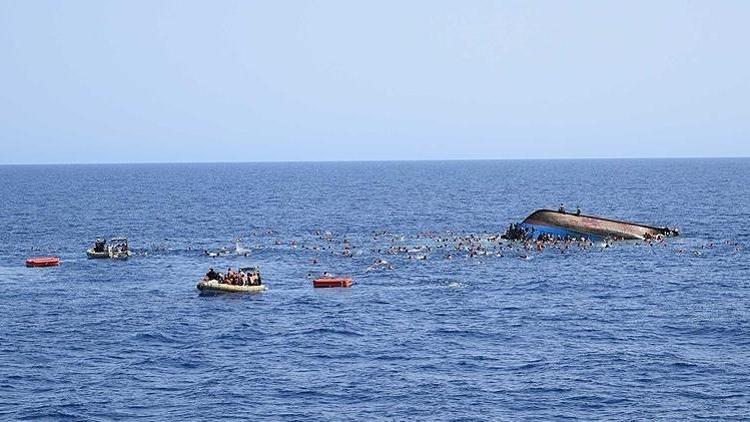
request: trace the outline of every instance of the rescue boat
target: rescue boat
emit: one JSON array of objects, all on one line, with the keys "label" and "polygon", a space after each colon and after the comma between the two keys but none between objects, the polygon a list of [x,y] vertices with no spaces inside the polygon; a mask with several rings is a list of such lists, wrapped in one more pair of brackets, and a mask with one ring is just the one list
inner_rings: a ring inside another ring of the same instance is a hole
[{"label": "rescue boat", "polygon": [[27,267],[47,267],[58,266],[61,261],[59,257],[53,257],[33,257],[26,260],[25,263]]}]

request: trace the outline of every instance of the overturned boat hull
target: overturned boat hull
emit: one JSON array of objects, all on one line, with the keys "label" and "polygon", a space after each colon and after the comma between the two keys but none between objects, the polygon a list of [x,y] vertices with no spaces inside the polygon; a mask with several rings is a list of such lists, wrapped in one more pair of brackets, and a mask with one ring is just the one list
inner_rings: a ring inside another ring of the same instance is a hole
[{"label": "overturned boat hull", "polygon": [[597,239],[609,238],[629,240],[643,240],[660,236],[666,236],[677,235],[677,232],[666,227],[662,228],[593,216],[573,214],[550,210],[537,210],[529,216],[520,224],[525,229],[534,237],[545,234],[562,237],[581,238],[581,237]]},{"label": "overturned boat hull", "polygon": [[201,280],[196,287],[202,292],[217,292],[240,293],[259,293],[267,290],[266,285],[246,285],[242,286],[220,283],[216,280]]}]

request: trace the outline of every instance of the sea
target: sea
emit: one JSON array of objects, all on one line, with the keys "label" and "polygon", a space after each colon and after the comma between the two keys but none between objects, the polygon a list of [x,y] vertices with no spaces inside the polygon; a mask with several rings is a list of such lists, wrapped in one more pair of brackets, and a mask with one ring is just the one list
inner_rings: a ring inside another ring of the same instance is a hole
[{"label": "sea", "polygon": [[[368,421],[637,420],[739,420],[750,416],[750,159],[653,159],[645,160],[564,160],[0,166],[0,420],[137,420]],[[539,250],[501,241],[500,234],[538,208],[557,208],[560,203],[588,214],[680,229],[681,236],[660,242],[576,243]],[[258,265],[268,290],[260,294],[200,294],[195,285],[210,267],[220,271]],[[85,253],[97,237],[127,236],[134,255],[127,261],[89,260]],[[352,288],[313,289],[312,279],[325,272],[354,278]],[[25,268],[27,257],[57,255],[63,263],[55,268]]]}]

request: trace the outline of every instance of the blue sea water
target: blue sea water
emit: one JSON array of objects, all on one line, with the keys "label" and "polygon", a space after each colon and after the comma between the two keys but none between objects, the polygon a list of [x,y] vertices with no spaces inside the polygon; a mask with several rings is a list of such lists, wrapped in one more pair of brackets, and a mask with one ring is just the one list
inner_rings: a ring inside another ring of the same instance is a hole
[{"label": "blue sea water", "polygon": [[[360,420],[741,419],[750,416],[750,235],[749,159],[677,160],[503,161],[55,166],[0,166],[0,420],[106,420],[136,418],[143,420],[241,418],[252,420]],[[591,214],[681,228],[683,236],[655,245],[630,242],[537,252],[505,248],[489,239],[539,207],[556,207],[561,202]],[[218,269],[259,264],[269,290],[264,294],[200,296],[194,285],[210,266]],[[86,260],[85,250],[97,236],[128,235],[136,255],[126,262]],[[312,289],[310,275],[325,271],[352,275],[357,283],[350,289]],[[478,239],[494,253],[475,256],[435,239]],[[27,256],[59,255],[64,263],[58,268],[24,268]],[[203,250],[233,249],[236,237],[252,252],[247,256],[204,257]],[[387,260],[394,268],[367,269],[379,258]],[[412,252],[388,255],[387,249],[401,247]],[[343,255],[346,240],[352,256]]]}]

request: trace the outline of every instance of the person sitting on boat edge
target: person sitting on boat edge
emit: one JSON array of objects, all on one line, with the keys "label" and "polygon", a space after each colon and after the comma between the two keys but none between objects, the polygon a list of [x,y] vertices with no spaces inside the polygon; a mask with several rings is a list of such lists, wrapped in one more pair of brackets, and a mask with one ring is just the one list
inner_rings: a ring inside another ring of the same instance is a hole
[{"label": "person sitting on boat edge", "polygon": [[213,268],[209,268],[209,270],[206,275],[207,280],[218,280],[218,275],[214,270]]},{"label": "person sitting on boat edge", "polygon": [[575,215],[578,216],[582,215],[581,214],[581,210],[580,207],[581,206],[577,207]]},{"label": "person sitting on boat edge", "polygon": [[559,208],[558,211],[560,213],[564,214],[566,213],[564,203],[561,203]]}]

